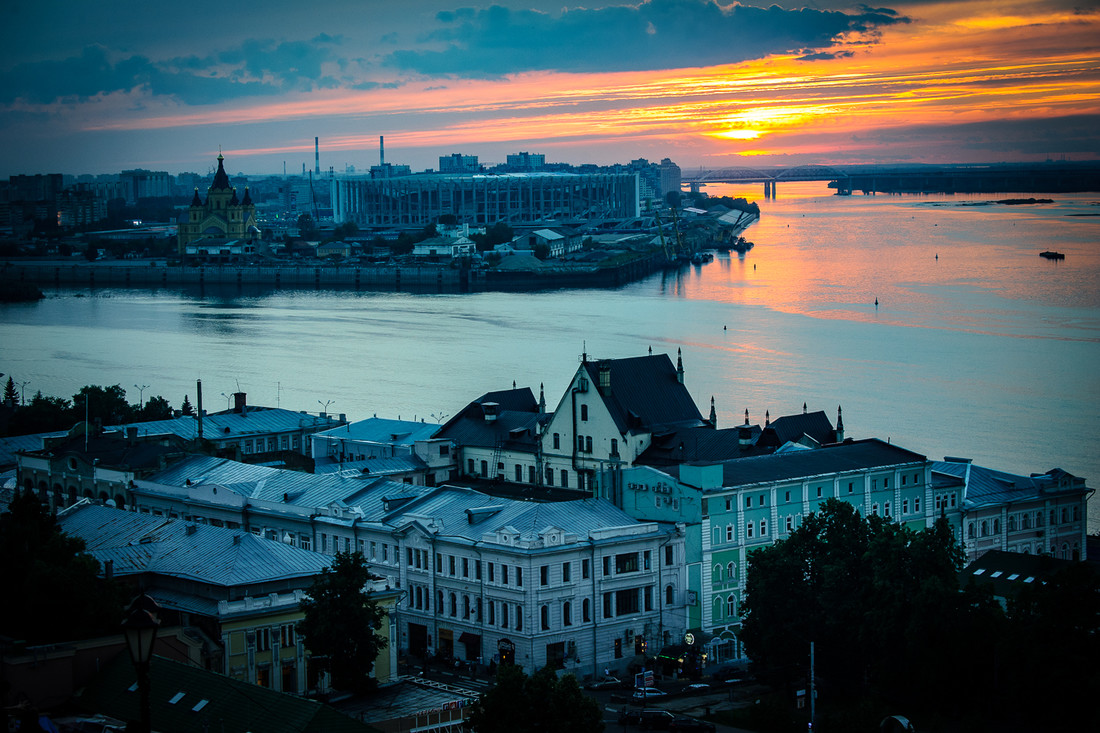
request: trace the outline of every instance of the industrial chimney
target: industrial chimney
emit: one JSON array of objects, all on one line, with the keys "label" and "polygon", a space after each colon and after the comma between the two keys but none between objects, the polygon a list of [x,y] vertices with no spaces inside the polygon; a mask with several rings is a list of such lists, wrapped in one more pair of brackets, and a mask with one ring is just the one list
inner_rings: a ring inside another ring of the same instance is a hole
[{"label": "industrial chimney", "polygon": [[315,136],[315,174],[319,176],[321,173],[319,162],[319,138]]},{"label": "industrial chimney", "polygon": [[198,440],[202,441],[203,435],[203,411],[201,378],[197,382],[197,434]]},{"label": "industrial chimney", "polygon": [[379,162],[380,167],[385,166],[384,153],[384,136],[380,135],[379,137],[380,153],[380,164]]}]

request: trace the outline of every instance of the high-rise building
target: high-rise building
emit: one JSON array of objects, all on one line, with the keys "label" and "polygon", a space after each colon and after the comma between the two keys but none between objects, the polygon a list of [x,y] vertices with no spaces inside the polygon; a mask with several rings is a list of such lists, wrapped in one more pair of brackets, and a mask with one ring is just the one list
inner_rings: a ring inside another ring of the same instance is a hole
[{"label": "high-rise building", "polygon": [[478,160],[478,156],[474,155],[464,155],[456,153],[447,156],[439,156],[439,173],[475,173],[481,170]]},{"label": "high-rise building", "polygon": [[520,152],[515,154],[508,154],[506,158],[506,164],[509,169],[517,171],[532,171],[541,170],[545,165],[545,154],[533,154],[526,152]]}]

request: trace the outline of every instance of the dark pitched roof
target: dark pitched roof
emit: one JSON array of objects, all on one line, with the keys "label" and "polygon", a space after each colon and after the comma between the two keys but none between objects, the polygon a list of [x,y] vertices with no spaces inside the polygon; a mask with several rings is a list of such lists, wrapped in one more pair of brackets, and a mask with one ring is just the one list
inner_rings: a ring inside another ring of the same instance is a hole
[{"label": "dark pitched roof", "polygon": [[[706,423],[685,386],[678,379],[676,370],[667,354],[640,357],[585,361],[582,367],[586,370],[592,388],[599,391],[620,432],[624,434],[637,431],[654,432],[678,427],[701,426]],[[606,369],[610,384],[605,388],[600,388],[601,373]]]},{"label": "dark pitched roof", "polygon": [[[735,488],[739,486],[794,479],[803,477],[926,461],[924,456],[877,439],[868,439],[831,445],[812,450],[801,450],[723,461],[723,488]],[[679,478],[679,466],[672,466],[669,473]]]},{"label": "dark pitched roof", "polygon": [[195,189],[193,198],[190,205],[196,207],[200,207],[203,205],[201,200],[199,196],[199,192],[197,186]]},{"label": "dark pitched roof", "polygon": [[[150,666],[150,696],[152,729],[166,733],[191,733],[205,727],[225,733],[245,733],[249,731],[273,733],[369,733],[376,730],[321,703],[282,693],[159,657],[154,656]],[[119,653],[78,696],[77,703],[83,708],[121,720],[137,720],[139,716],[139,695],[134,689],[136,673],[127,653]]]},{"label": "dark pitched roof", "polygon": [[759,441],[759,445],[777,448],[789,442],[799,442],[804,436],[810,438],[815,443],[820,445],[835,442],[836,438],[836,432],[824,411],[817,411],[812,413],[805,413],[779,417],[765,427]]},{"label": "dark pitched roof", "polygon": [[228,177],[224,169],[223,163],[224,159],[220,153],[218,159],[218,168],[210,188],[213,190],[226,190],[231,188]]},{"label": "dark pitched roof", "polygon": [[[650,445],[635,461],[635,465],[667,466],[685,462],[711,461],[715,462],[768,453],[770,449],[759,447],[756,444],[761,435],[761,429],[757,424],[717,430],[709,427],[692,427],[654,435]],[[747,431],[748,445],[741,445],[742,431]]]},{"label": "dark pitched roof", "polygon": [[530,388],[526,388],[489,392],[470,403],[441,427],[434,437],[453,440],[460,445],[483,446],[495,446],[499,444],[504,448],[532,450],[536,443],[536,426],[541,416],[537,403]]},{"label": "dark pitched roof", "polygon": [[246,186],[244,190],[244,196],[240,203],[243,206],[249,206],[253,205],[250,195],[249,187]]},{"label": "dark pitched roof", "polygon": [[991,549],[960,572],[960,586],[965,587],[971,582],[979,587],[986,585],[990,586],[994,595],[1006,599],[1013,598],[1028,586],[1045,584],[1051,577],[1075,564],[1073,561],[1057,559],[1048,555],[1032,555]]},{"label": "dark pitched roof", "polygon": [[961,483],[965,487],[964,506],[968,508],[1023,501],[1034,501],[1054,494],[1073,495],[1089,491],[1083,479],[1056,468],[1045,474],[1017,475],[976,465],[966,459],[955,459],[933,462],[933,478],[954,485]]},{"label": "dark pitched roof", "polygon": [[103,468],[129,469],[138,472],[160,470],[169,459],[184,457],[186,448],[185,441],[175,435],[170,434],[130,439],[121,431],[111,431],[88,436],[74,433],[62,440],[48,441],[45,448],[37,453],[54,457],[75,456],[90,464],[96,459]]}]

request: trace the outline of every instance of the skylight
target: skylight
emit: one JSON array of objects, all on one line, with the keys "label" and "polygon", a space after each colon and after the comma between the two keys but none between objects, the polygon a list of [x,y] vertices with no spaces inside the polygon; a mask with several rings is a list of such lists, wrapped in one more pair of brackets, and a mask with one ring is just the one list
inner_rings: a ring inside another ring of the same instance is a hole
[{"label": "skylight", "polygon": [[176,693],[173,697],[168,700],[169,704],[176,704],[185,696],[185,692],[181,691],[181,692]]}]

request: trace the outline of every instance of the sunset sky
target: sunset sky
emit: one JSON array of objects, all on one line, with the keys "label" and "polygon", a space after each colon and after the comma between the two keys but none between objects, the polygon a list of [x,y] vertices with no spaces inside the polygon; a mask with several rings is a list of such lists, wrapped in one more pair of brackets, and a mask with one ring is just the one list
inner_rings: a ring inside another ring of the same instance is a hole
[{"label": "sunset sky", "polygon": [[628,5],[617,0],[531,0],[482,5],[468,0],[206,2],[40,0],[8,4],[0,37],[0,177],[23,173],[101,173],[130,168],[206,172],[221,148],[231,171],[262,174],[313,167],[313,137],[320,136],[322,169],[366,168],[378,162],[378,136],[385,135],[387,162],[409,164],[415,171],[437,166],[439,155],[468,153],[491,165],[520,150],[546,154],[547,161],[609,163],[669,157],[684,167],[906,162],[953,163],[1100,158],[1100,4],[1095,0],[900,2],[872,8],[829,0],[750,4],[705,0],[649,0]]}]

